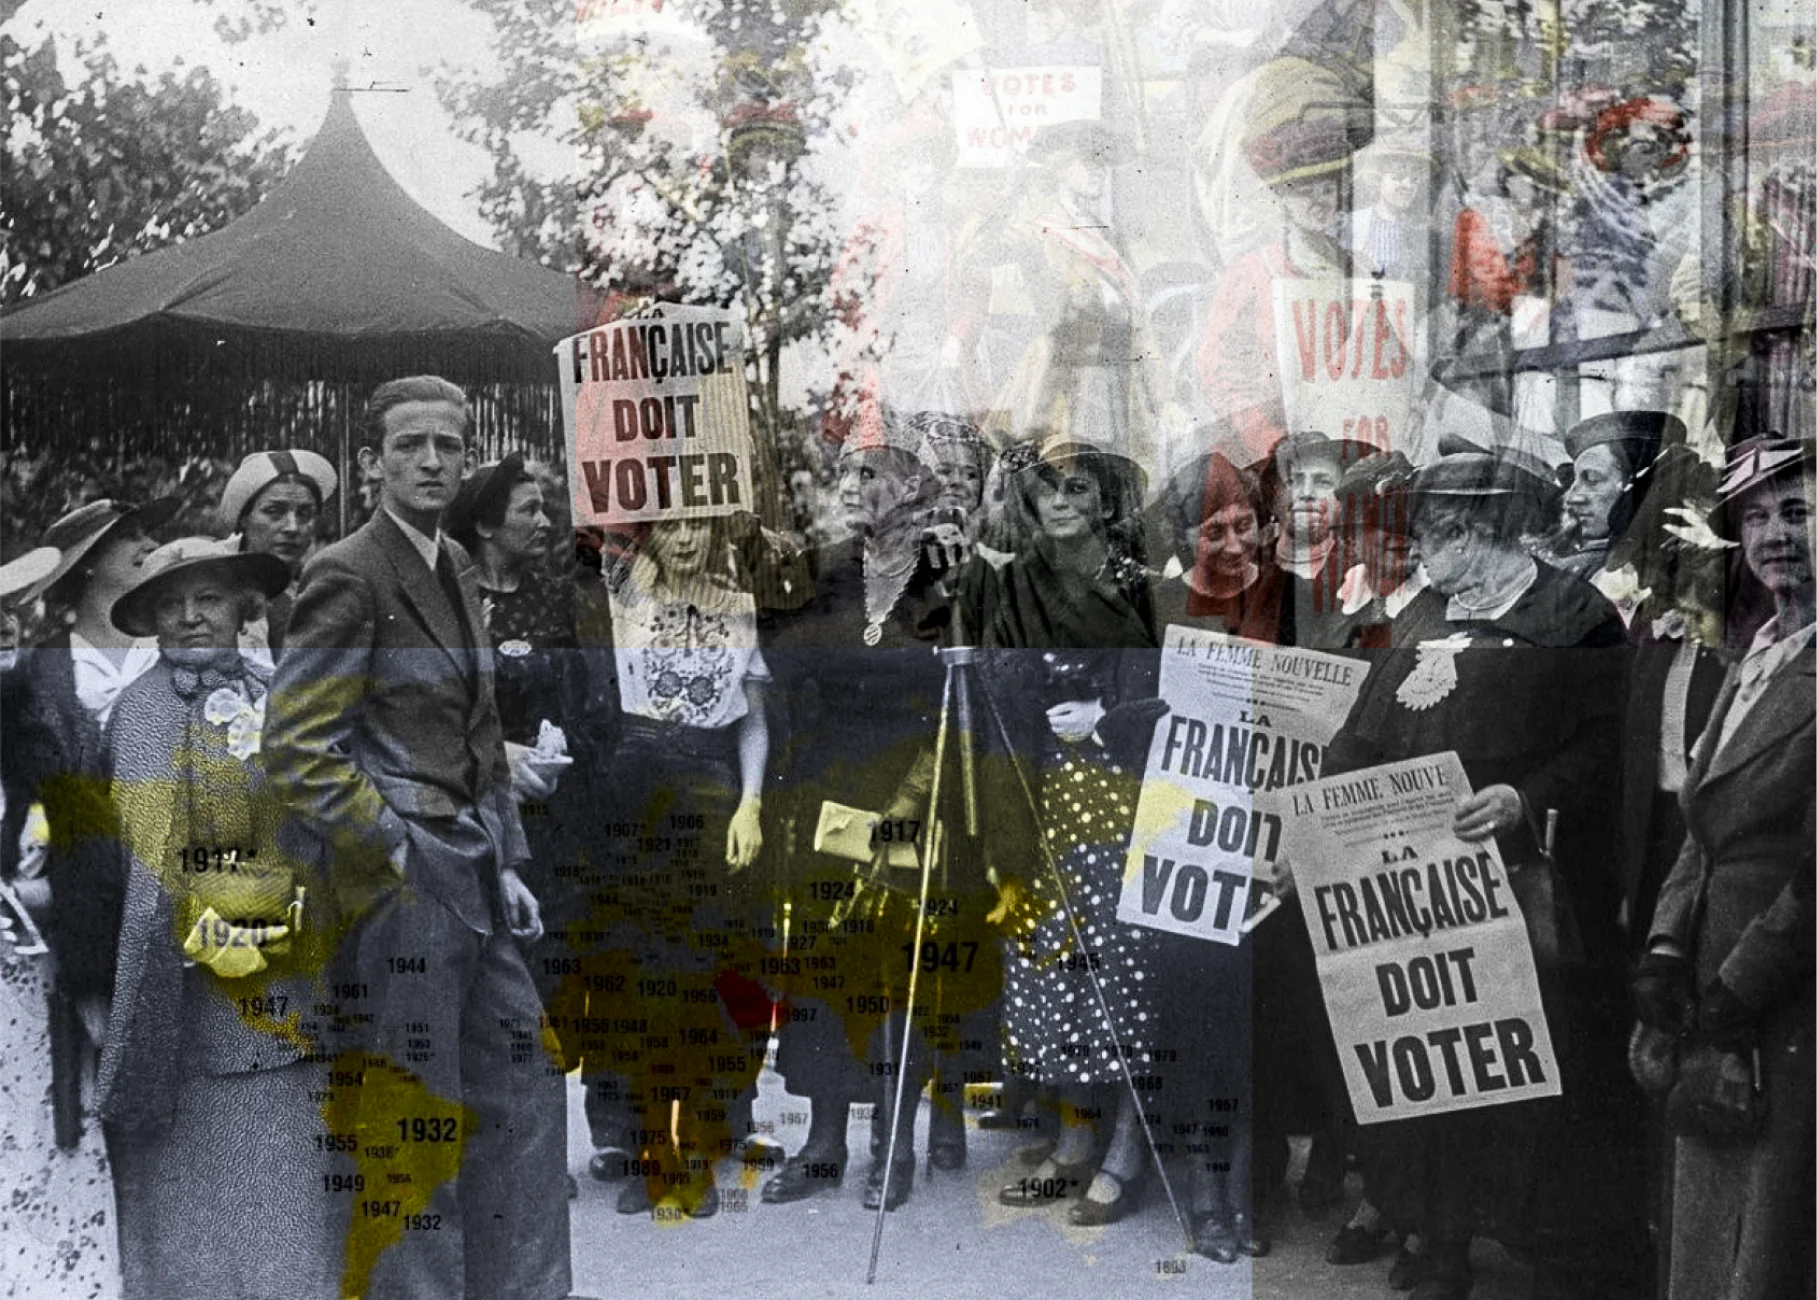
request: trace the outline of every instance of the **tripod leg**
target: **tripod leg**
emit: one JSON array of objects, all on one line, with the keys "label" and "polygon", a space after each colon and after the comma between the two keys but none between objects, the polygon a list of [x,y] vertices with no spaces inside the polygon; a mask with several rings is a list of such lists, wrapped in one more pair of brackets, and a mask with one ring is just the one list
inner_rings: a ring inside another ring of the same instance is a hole
[{"label": "tripod leg", "polygon": [[[1017,784],[1034,821],[1041,860],[1062,904],[1075,951],[1085,953],[1089,949],[1066,880],[1055,857],[1041,809],[1040,797],[1019,757],[997,704],[987,687],[980,683],[980,695],[1017,779]],[[1098,972],[1087,962],[1084,969],[1105,1029],[1110,1037],[1117,1066],[1159,1180],[1189,1250],[1193,1247],[1191,1226],[1163,1162],[1139,1091],[1116,1031],[1117,1022]]]}]

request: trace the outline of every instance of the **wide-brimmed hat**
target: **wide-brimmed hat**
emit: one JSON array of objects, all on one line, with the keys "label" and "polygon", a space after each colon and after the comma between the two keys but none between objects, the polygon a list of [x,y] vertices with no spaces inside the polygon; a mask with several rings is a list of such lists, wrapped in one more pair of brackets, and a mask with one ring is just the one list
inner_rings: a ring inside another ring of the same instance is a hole
[{"label": "wide-brimmed hat", "polygon": [[282,479],[294,479],[305,483],[314,490],[319,505],[324,504],[334,495],[338,485],[338,477],[331,463],[318,453],[304,449],[258,451],[245,457],[230,477],[223,491],[219,507],[222,523],[231,532],[239,531],[242,518],[256,497],[269,485]]},{"label": "wide-brimmed hat", "polygon": [[24,593],[34,594],[41,589],[45,578],[57,568],[61,554],[55,547],[41,546],[25,553],[12,561],[0,566],[0,602],[9,601]]},{"label": "wide-brimmed hat", "polygon": [[1594,446],[1611,445],[1619,448],[1631,474],[1651,464],[1665,445],[1684,445],[1687,435],[1686,427],[1679,418],[1668,413],[1655,411],[1627,411],[1600,414],[1581,421],[1571,427],[1564,436],[1565,447],[1573,461]]},{"label": "wide-brimmed hat", "polygon": [[85,556],[99,545],[117,528],[129,524],[148,532],[169,520],[181,506],[177,497],[162,497],[140,504],[120,502],[105,498],[90,502],[62,516],[46,530],[40,544],[60,551],[60,557],[54,568],[40,580],[43,592],[52,590],[79,565]]},{"label": "wide-brimmed hat", "polygon": [[508,497],[513,487],[526,480],[526,461],[520,452],[511,452],[499,461],[483,464],[461,483],[455,497],[443,514],[441,526],[452,538],[468,546],[478,521]]},{"label": "wide-brimmed hat", "polygon": [[204,537],[186,537],[162,546],[145,558],[142,579],[114,603],[110,617],[118,630],[139,638],[156,635],[156,605],[162,594],[180,577],[207,572],[238,588],[257,591],[268,599],[287,589],[291,575],[288,565],[273,555],[237,551],[233,542]]}]

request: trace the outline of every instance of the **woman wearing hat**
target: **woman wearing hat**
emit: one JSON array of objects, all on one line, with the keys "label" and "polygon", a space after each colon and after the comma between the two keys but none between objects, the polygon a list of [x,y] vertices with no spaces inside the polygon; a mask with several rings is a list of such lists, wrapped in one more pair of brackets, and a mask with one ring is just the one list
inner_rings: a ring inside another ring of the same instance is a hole
[{"label": "woman wearing hat", "polygon": [[[147,534],[173,516],[179,504],[174,497],[137,505],[99,499],[70,512],[50,526],[43,541],[59,553],[57,564],[39,582],[51,635],[21,656],[17,669],[26,712],[43,742],[36,752],[37,797],[44,807],[48,840],[43,874],[51,889],[44,929],[58,966],[53,1032],[60,1095],[73,1099],[85,1043],[100,1043],[113,982],[115,945],[124,882],[114,850],[117,833],[115,808],[105,795],[105,726],[123,689],[158,662],[155,644],[118,629],[111,620],[111,605],[139,579],[142,562],[156,545]],[[66,1133],[72,1143],[79,1128],[73,1109]]]},{"label": "woman wearing hat", "polygon": [[112,1183],[99,1128],[82,1126],[79,1075],[68,1036],[81,1032],[54,982],[50,956],[41,932],[50,898],[44,835],[27,833],[28,815],[39,800],[42,784],[56,772],[60,741],[30,699],[27,674],[15,670],[20,608],[30,603],[61,557],[55,548],[39,548],[0,568],[0,614],[6,638],[0,648],[0,836],[0,1112],[7,1116],[7,1140],[0,1144],[0,1187],[11,1189],[12,1203],[0,1220],[0,1259],[5,1259],[9,1282],[2,1291],[50,1283],[69,1293],[109,1298],[119,1295],[118,1260],[110,1221],[113,1203]]},{"label": "woman wearing hat", "polygon": [[[1689,834],[1663,889],[1633,983],[1641,1020],[1676,1043],[1676,1080],[1666,1104],[1678,1133],[1671,1208],[1670,1300],[1754,1300],[1810,1294],[1812,1264],[1814,1071],[1813,904],[1813,790],[1817,785],[1813,703],[1817,693],[1817,590],[1812,561],[1813,444],[1766,436],[1732,448],[1722,491],[1723,532],[1739,542],[1745,565],[1771,593],[1775,613],[1725,682],[1684,783],[1681,801]],[[1751,1126],[1737,1117],[1750,1108],[1758,1116]]]},{"label": "woman wearing hat", "polygon": [[1251,168],[1279,200],[1285,221],[1276,238],[1232,261],[1218,282],[1196,358],[1200,390],[1215,417],[1227,422],[1234,442],[1230,455],[1247,465],[1262,460],[1287,433],[1285,406],[1276,351],[1275,281],[1339,277],[1347,273],[1348,258],[1337,237],[1342,177],[1349,167],[1353,147],[1343,118],[1328,114],[1309,114],[1249,134],[1245,146]]},{"label": "woman wearing hat", "polygon": [[159,661],[122,693],[108,729],[112,797],[119,810],[119,849],[126,885],[113,1000],[98,1073],[97,1094],[115,1177],[125,1294],[130,1297],[337,1297],[344,1256],[341,1241],[354,1186],[352,1160],[329,1154],[322,1098],[330,1082],[313,1014],[316,978],[337,941],[324,887],[279,845],[282,805],[265,784],[259,750],[267,681],[237,645],[245,618],[289,582],[289,569],[274,556],[236,552],[230,543],[187,537],[147,556],[141,580],[114,603],[112,621],[127,636],[157,638]]},{"label": "woman wearing hat", "polygon": [[292,577],[284,590],[273,598],[262,617],[250,621],[245,641],[248,648],[264,649],[273,655],[281,650],[297,579],[314,544],[319,517],[338,486],[337,474],[326,458],[306,449],[259,451],[244,458],[224,487],[219,511],[223,524],[240,539],[240,549],[249,553],[274,555],[286,565]]},{"label": "woman wearing hat", "polygon": [[1530,1247],[1539,1259],[1535,1295],[1626,1295],[1646,1257],[1636,1154],[1623,1141],[1637,1109],[1621,1085],[1621,1032],[1584,992],[1620,969],[1612,854],[1623,670],[1623,628],[1613,608],[1588,583],[1532,560],[1521,540],[1535,525],[1545,484],[1514,463],[1490,454],[1454,453],[1420,471],[1409,486],[1413,550],[1429,581],[1393,624],[1392,649],[1376,658],[1348,720],[1327,751],[1325,775],[1448,750],[1458,753],[1474,793],[1458,802],[1453,829],[1468,842],[1494,839],[1513,868],[1538,859],[1556,816],[1555,860],[1571,895],[1585,959],[1570,971],[1541,971],[1547,1011],[1565,1075],[1563,1099],[1368,1126],[1358,1131],[1367,1161],[1369,1198],[1395,1223],[1421,1232],[1429,1248],[1421,1300],[1456,1300],[1470,1291],[1469,1241],[1484,1229]]},{"label": "woman wearing hat", "polygon": [[1653,468],[1664,447],[1683,448],[1686,427],[1675,417],[1658,411],[1611,412],[1581,421],[1567,432],[1564,443],[1573,463],[1570,480],[1560,502],[1560,519],[1546,536],[1538,557],[1592,582],[1610,566],[1610,548],[1623,537],[1655,480]]},{"label": "woman wearing hat", "polygon": [[[1076,1226],[1108,1224],[1130,1213],[1146,1157],[1140,1112],[1126,1085],[1118,1049],[1131,1069],[1147,1064],[1158,1026],[1153,932],[1117,921],[1116,904],[1149,727],[1163,709],[1154,699],[1149,656],[1126,652],[1157,648],[1138,513],[1144,474],[1132,461],[1077,442],[1056,439],[1035,456],[1019,453],[1010,504],[1015,556],[1001,568],[975,560],[959,598],[967,626],[989,652],[983,661],[990,695],[1003,714],[1011,752],[990,768],[1005,787],[991,797],[990,855],[1003,883],[1005,1061],[1012,1073],[1033,1080],[1061,1110],[1061,1134],[1050,1156],[998,1194],[1006,1206],[1038,1206],[1085,1191],[1068,1216]],[[1113,1021],[1106,1024],[1094,985],[1102,989]]]},{"label": "woman wearing hat", "polygon": [[1055,434],[1097,443],[1152,464],[1166,455],[1156,441],[1158,417],[1167,393],[1157,360],[1161,352],[1148,338],[1140,281],[1106,226],[1104,211],[1111,171],[1123,146],[1120,137],[1096,122],[1074,121],[1041,128],[1029,148],[1029,189],[1024,210],[987,252],[988,268],[973,281],[1018,282],[1025,296],[1029,335],[1014,370],[996,395],[984,423],[985,435],[998,445]]},{"label": "woman wearing hat", "polygon": [[[594,799],[599,721],[604,717],[608,667],[580,647],[574,588],[551,568],[552,531],[542,481],[515,451],[467,476],[443,517],[442,528],[470,554],[477,568],[485,631],[494,651],[496,698],[531,855],[523,874],[542,906],[544,932],[530,961],[531,972],[570,1065],[579,1063],[596,1086],[600,1077],[585,1064],[589,1043],[579,1028],[586,1022],[587,990],[574,962],[578,954],[573,930],[603,886],[605,849]],[[588,1114],[595,1153],[588,1168],[601,1181],[619,1178],[634,1146],[629,1110],[609,1102],[610,1087],[589,1089]]]},{"label": "woman wearing hat", "polygon": [[[839,501],[850,538],[807,557],[813,585],[797,608],[776,614],[765,654],[785,705],[790,739],[778,772],[783,791],[772,842],[796,846],[785,866],[793,926],[813,937],[814,966],[782,958],[773,988],[793,1009],[779,1035],[777,1067],[792,1093],[812,1100],[806,1143],[762,1189],[765,1202],[784,1203],[831,1190],[844,1179],[849,1108],[873,1100],[872,1161],[863,1196],[867,1208],[902,1205],[913,1188],[913,1107],[927,1079],[930,1052],[951,1046],[936,1038],[925,998],[911,1062],[897,1062],[914,919],[902,896],[919,881],[913,872],[886,865],[884,840],[869,867],[814,849],[829,804],[880,814],[911,843],[922,843],[944,673],[934,653],[948,612],[946,557],[927,532],[941,484],[918,455],[921,433],[888,409],[880,426],[859,442],[847,443],[839,463]],[[948,983],[946,1007],[959,1014],[990,1003],[998,986],[990,945],[972,936],[974,960]],[[935,889],[952,900],[957,923],[980,923],[990,904],[979,900],[968,853],[961,845],[950,858],[956,870]],[[938,1098],[929,1142],[947,1170],[963,1161],[963,1124],[954,1098]],[[903,1073],[905,1148],[899,1147],[885,1187],[885,1150],[897,1080]]]}]

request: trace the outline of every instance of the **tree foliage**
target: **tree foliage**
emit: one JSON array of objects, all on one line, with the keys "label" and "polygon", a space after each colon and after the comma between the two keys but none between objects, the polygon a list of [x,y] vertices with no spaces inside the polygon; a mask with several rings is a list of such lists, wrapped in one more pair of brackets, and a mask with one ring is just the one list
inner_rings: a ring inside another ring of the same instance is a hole
[{"label": "tree foliage", "polygon": [[291,148],[276,130],[260,133],[256,116],[232,104],[215,78],[200,67],[150,80],[141,67],[125,73],[102,42],[77,46],[67,63],[50,37],[33,49],[0,32],[0,68],[5,89],[4,206],[0,210],[0,304],[11,305],[132,255],[208,233],[249,209],[290,168]]},{"label": "tree foliage", "polygon": [[[676,39],[629,27],[577,31],[574,0],[468,0],[495,23],[503,75],[487,82],[447,71],[438,85],[446,106],[492,158],[492,174],[476,197],[505,249],[575,273],[613,294],[645,295],[741,310],[758,360],[755,416],[774,432],[785,422],[778,376],[784,345],[823,338],[832,325],[827,286],[844,240],[833,219],[839,203],[818,175],[817,159],[836,99],[851,85],[848,71],[819,62],[817,34],[837,8],[835,0],[670,0],[666,17],[682,17],[696,35]],[[573,149],[573,169],[552,180],[525,167],[514,139],[526,131],[555,136]]]}]

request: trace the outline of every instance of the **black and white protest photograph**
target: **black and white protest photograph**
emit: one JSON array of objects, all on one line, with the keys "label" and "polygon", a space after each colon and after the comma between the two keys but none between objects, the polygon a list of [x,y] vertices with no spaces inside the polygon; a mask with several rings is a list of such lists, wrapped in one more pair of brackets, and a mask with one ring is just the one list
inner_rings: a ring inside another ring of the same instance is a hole
[{"label": "black and white protest photograph", "polygon": [[995,1300],[1393,1300],[1817,1300],[1817,0],[101,0],[0,2],[0,1300]]}]

